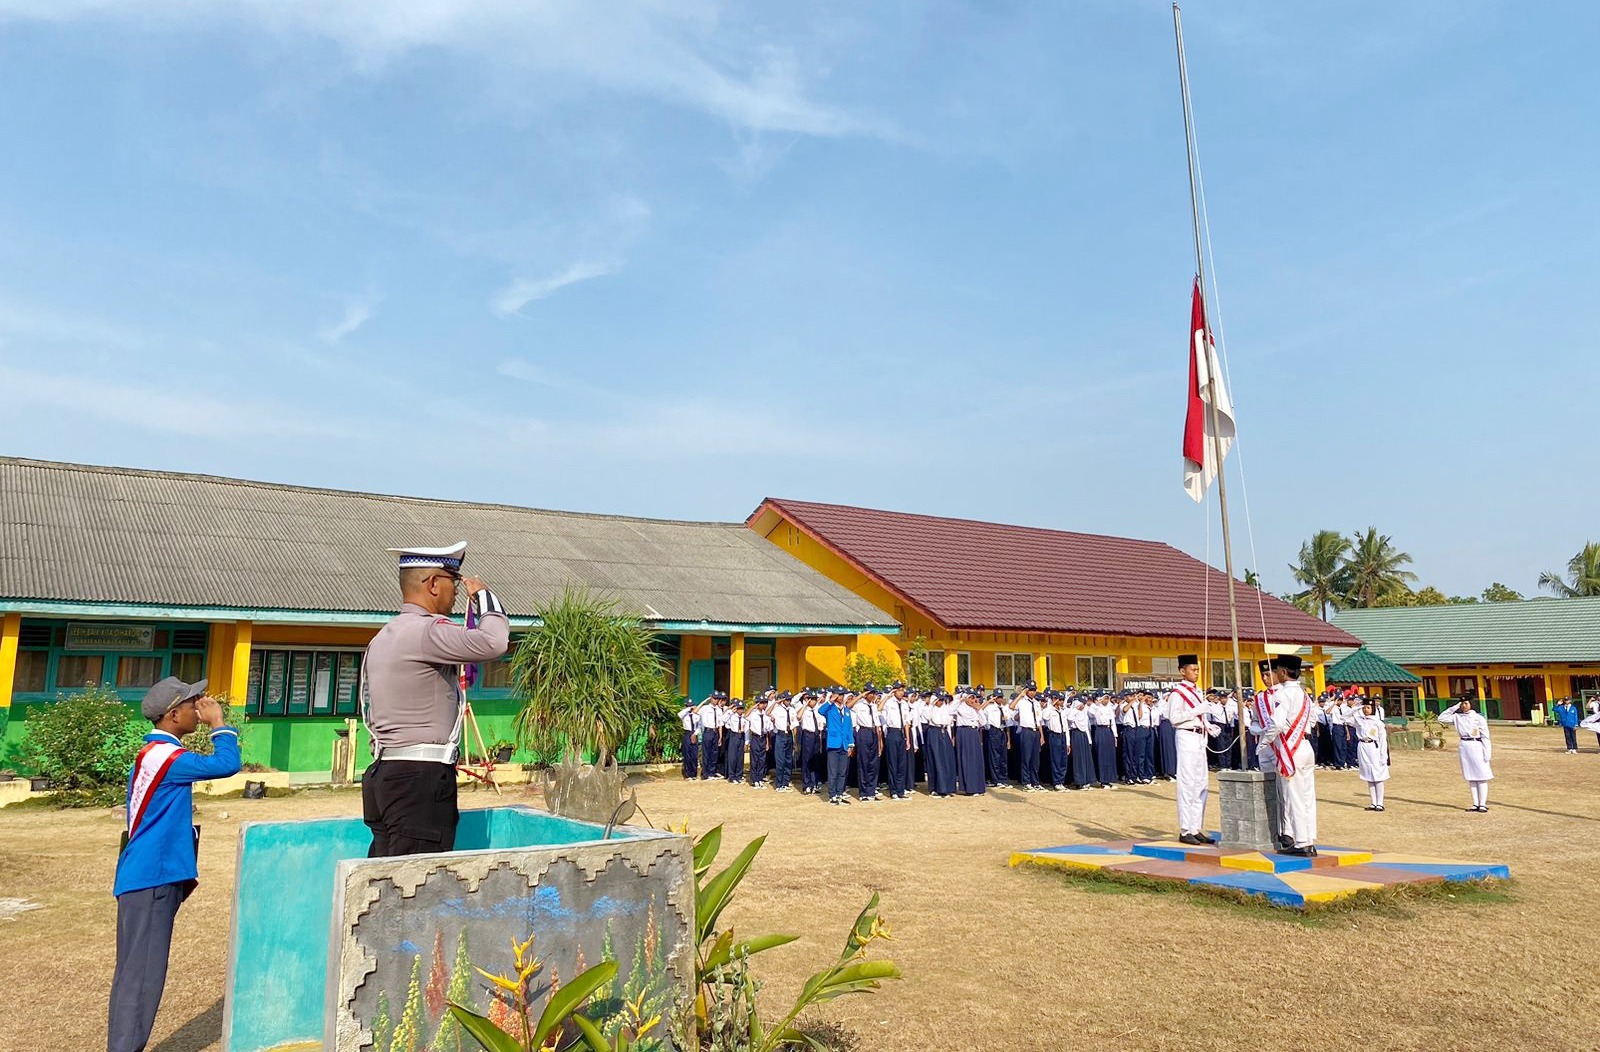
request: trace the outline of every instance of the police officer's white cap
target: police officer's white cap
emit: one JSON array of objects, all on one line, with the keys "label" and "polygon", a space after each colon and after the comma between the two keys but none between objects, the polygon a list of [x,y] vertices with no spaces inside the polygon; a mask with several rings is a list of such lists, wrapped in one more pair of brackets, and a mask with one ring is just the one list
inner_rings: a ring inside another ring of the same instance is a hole
[{"label": "police officer's white cap", "polygon": [[448,547],[428,547],[388,548],[388,552],[398,554],[398,567],[439,568],[459,572],[466,553],[467,541],[462,541]]}]

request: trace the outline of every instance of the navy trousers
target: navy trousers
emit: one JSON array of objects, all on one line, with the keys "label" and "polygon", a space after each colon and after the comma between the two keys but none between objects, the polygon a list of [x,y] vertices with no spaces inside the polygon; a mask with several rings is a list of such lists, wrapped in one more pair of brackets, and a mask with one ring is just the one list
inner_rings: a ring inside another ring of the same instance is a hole
[{"label": "navy trousers", "polygon": [[1048,757],[1050,784],[1054,787],[1059,787],[1065,784],[1068,778],[1067,760],[1068,754],[1066,733],[1045,730],[1046,752]]},{"label": "navy trousers", "polygon": [[985,793],[984,768],[985,762],[982,741],[982,730],[978,727],[956,727],[955,751],[958,791],[965,795],[979,795]]},{"label": "navy trousers", "polygon": [[819,732],[803,730],[799,731],[799,761],[801,770],[803,790],[811,790],[817,788],[823,781],[824,773],[823,764],[824,760]]},{"label": "navy trousers", "polygon": [[697,776],[698,760],[698,743],[695,731],[686,729],[683,733],[682,748],[682,776],[686,779],[693,779]]},{"label": "navy trousers", "polygon": [[984,740],[987,753],[988,780],[991,785],[1004,785],[1006,781],[1007,765],[1007,749],[1006,730],[1002,727],[984,729]]},{"label": "navy trousers", "polygon": [[1080,789],[1097,783],[1090,739],[1087,733],[1074,729],[1069,736],[1069,756],[1071,767],[1071,783]]},{"label": "navy trousers", "polygon": [[1161,720],[1157,728],[1158,750],[1160,765],[1160,775],[1169,780],[1175,778],[1177,766],[1176,731],[1169,720]]},{"label": "navy trousers", "polygon": [[163,992],[175,915],[193,885],[186,882],[127,892],[117,897],[116,964],[111,988],[108,1024],[108,1052],[143,1052],[148,1041]]},{"label": "navy trousers", "polygon": [[1116,737],[1113,728],[1109,725],[1093,725],[1092,736],[1098,783],[1112,785],[1117,780]]},{"label": "navy trousers", "polygon": [[749,782],[753,785],[759,785],[765,781],[767,774],[767,739],[765,735],[753,735],[750,740],[749,746],[750,766]]},{"label": "navy trousers", "polygon": [[699,776],[702,780],[714,777],[718,774],[719,758],[718,732],[714,729],[703,729],[701,733],[700,766]]},{"label": "navy trousers", "polygon": [[787,732],[778,732],[774,738],[774,778],[775,788],[788,788],[792,783],[794,742],[792,734]]},{"label": "navy trousers", "polygon": [[855,755],[857,770],[857,783],[860,797],[864,799],[872,798],[877,795],[880,766],[880,758],[876,730],[871,728],[858,728],[855,732]]},{"label": "navy trousers", "polygon": [[885,728],[884,733],[884,757],[887,775],[888,791],[890,797],[900,797],[908,791],[910,783],[909,774],[909,763],[910,755],[907,745],[905,729],[900,728]]},{"label": "navy trousers", "polygon": [[1041,743],[1038,729],[1019,726],[1016,729],[1016,742],[1020,757],[1019,779],[1022,785],[1036,787],[1040,785],[1038,774],[1041,748]]},{"label": "navy trousers", "polygon": [[1566,749],[1573,750],[1577,750],[1577,743],[1576,728],[1562,726],[1564,736]]},{"label": "navy trousers", "polygon": [[844,748],[828,748],[826,752],[827,781],[830,799],[842,799],[845,793],[850,763],[849,751]]},{"label": "navy trousers", "polygon": [[744,771],[744,736],[739,733],[729,733],[726,738],[726,750],[724,771],[729,782],[737,782],[742,780]]}]

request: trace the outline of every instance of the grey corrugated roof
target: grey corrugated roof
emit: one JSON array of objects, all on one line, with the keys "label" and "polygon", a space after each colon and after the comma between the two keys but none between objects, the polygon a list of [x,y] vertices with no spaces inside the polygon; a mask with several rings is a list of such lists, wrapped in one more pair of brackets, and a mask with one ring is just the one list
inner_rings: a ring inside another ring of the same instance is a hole
[{"label": "grey corrugated roof", "polygon": [[1373,650],[1400,665],[1565,662],[1600,661],[1600,598],[1547,599],[1500,603],[1457,604],[1423,607],[1343,610],[1336,614],[1334,624],[1361,639]]},{"label": "grey corrugated roof", "polygon": [[796,626],[892,627],[895,623],[882,611],[737,524],[651,520],[308,488],[199,475],[89,466],[0,457],[0,599],[347,612],[391,612],[397,603],[394,559],[384,548],[470,542],[466,567],[492,586],[514,613],[528,614],[567,583],[586,585],[654,621]]}]

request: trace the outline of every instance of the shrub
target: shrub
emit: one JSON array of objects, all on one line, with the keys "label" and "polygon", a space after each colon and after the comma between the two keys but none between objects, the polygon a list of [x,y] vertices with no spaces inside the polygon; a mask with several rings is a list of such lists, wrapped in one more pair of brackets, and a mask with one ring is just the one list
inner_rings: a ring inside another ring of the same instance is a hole
[{"label": "shrub", "polygon": [[59,696],[55,703],[29,714],[19,762],[34,773],[50,778],[53,788],[86,803],[105,804],[121,803],[129,772],[149,725],[135,717],[119,697],[109,689],[95,688],[83,692]]},{"label": "shrub", "polygon": [[902,676],[899,664],[890,657],[880,657],[866,654],[858,651],[847,659],[844,666],[845,687],[856,692],[870,683],[881,689]]}]

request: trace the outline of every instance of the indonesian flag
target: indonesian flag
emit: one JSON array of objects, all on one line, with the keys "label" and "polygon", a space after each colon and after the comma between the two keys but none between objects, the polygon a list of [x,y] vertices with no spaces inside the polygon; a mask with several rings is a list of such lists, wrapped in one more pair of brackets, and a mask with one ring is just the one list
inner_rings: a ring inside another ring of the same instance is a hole
[{"label": "indonesian flag", "polygon": [[[1218,363],[1215,346],[1209,335],[1200,283],[1197,276],[1193,290],[1187,410],[1183,437],[1184,487],[1193,500],[1200,502],[1232,445],[1235,429],[1232,408]],[[1215,428],[1210,407],[1213,396],[1216,403]],[[1220,435],[1220,442],[1214,442],[1213,438]]]}]

